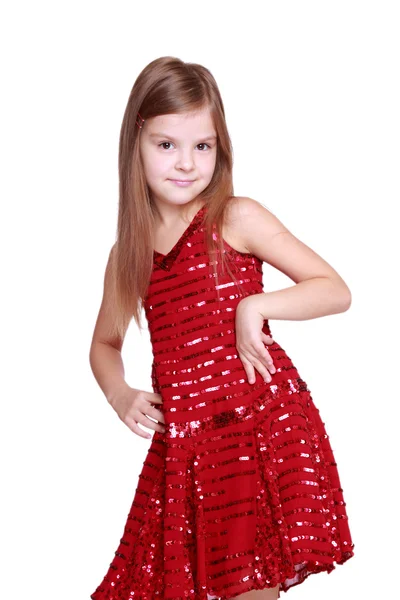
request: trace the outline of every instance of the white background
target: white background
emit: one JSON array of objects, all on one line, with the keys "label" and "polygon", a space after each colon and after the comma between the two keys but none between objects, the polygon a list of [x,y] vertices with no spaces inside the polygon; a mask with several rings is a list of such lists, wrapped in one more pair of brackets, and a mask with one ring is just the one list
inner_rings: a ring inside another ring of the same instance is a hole
[{"label": "white background", "polygon": [[[135,435],[118,419],[96,383],[89,366],[90,341],[101,300],[105,263],[115,235],[118,195],[117,153],[120,126],[130,90],[139,72],[152,60],[165,54],[205,65],[217,80],[225,105],[228,128],[233,142],[235,194],[252,197],[274,212],[292,232],[329,262],[342,276],[352,291],[352,306],[346,313],[302,322],[270,321],[273,337],[286,349],[309,388],[324,420],[339,468],[356,556],[330,574],[313,575],[289,592],[290,599],[397,598],[398,544],[398,402],[399,398],[398,307],[399,103],[399,3],[382,1],[187,2],[18,2],[2,8],[1,181],[2,340],[1,449],[2,458],[1,531],[1,596],[6,599],[87,600],[104,575],[118,545],[150,442]],[[147,329],[141,336],[133,322],[122,350],[129,385],[151,391],[151,351]],[[292,285],[292,281],[264,263],[264,292]]]}]

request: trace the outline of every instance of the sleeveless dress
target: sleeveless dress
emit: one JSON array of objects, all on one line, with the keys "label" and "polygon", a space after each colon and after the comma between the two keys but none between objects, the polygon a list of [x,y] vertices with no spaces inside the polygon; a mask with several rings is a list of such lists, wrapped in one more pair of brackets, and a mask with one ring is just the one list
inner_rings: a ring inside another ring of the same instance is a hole
[{"label": "sleeveless dress", "polygon": [[[306,384],[284,350],[276,341],[267,347],[277,371],[267,383],[256,370],[256,383],[250,384],[235,345],[235,308],[244,295],[226,273],[220,277],[220,299],[218,303],[215,279],[206,248],[203,206],[167,256],[154,251],[154,268],[144,305],[153,351],[152,380],[154,392],[162,395],[163,403],[154,405],[164,413],[166,432],[154,432],[120,542],[103,581],[91,596],[91,600],[228,600],[250,590],[279,586],[279,594],[304,581],[310,574],[330,571],[355,555],[337,467],[326,430]],[[231,267],[247,295],[263,293],[262,262],[256,255],[236,251],[224,240],[224,250],[231,259]],[[262,330],[273,338],[267,319]]]}]

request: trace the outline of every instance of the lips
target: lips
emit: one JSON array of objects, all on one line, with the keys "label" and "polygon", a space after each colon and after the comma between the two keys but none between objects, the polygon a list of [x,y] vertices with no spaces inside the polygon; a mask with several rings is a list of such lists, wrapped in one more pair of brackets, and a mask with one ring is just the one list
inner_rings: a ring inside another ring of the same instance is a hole
[{"label": "lips", "polygon": [[174,180],[170,179],[171,183],[174,183],[175,186],[183,188],[189,187],[194,181],[195,180]]}]

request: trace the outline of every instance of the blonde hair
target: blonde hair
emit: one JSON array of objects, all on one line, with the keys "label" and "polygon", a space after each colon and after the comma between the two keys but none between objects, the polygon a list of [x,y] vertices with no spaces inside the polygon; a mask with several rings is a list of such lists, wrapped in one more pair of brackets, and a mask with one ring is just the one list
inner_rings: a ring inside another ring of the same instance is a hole
[{"label": "blonde hair", "polygon": [[[233,198],[233,186],[232,175],[233,155],[231,142],[227,128],[223,103],[216,81],[209,70],[198,64],[184,62],[178,58],[167,56],[151,61],[138,76],[131,91],[125,111],[120,132],[118,165],[119,173],[119,203],[116,241],[110,252],[109,264],[112,286],[110,298],[113,317],[110,335],[123,337],[133,317],[140,330],[142,330],[141,313],[151,277],[153,266],[154,234],[154,216],[158,210],[153,202],[146,181],[139,151],[140,129],[136,124],[138,112],[144,120],[160,115],[183,113],[209,108],[217,134],[217,152],[215,168],[212,179],[206,189],[198,195],[197,200],[208,205],[204,221],[207,250],[210,256],[220,256],[223,271],[227,268],[231,277],[236,281],[223,251],[222,226],[228,202]],[[215,264],[219,262],[213,261],[215,276],[218,284],[218,275]],[[213,222],[217,235],[217,242],[213,236]]]}]

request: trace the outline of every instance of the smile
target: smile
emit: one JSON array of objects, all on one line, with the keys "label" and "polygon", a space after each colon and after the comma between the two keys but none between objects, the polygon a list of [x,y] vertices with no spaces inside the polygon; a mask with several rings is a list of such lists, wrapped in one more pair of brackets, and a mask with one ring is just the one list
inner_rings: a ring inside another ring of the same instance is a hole
[{"label": "smile", "polygon": [[192,184],[195,181],[189,180],[175,180],[171,179],[170,181],[175,184],[181,187],[186,187]]}]

